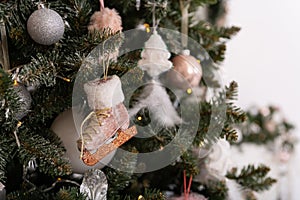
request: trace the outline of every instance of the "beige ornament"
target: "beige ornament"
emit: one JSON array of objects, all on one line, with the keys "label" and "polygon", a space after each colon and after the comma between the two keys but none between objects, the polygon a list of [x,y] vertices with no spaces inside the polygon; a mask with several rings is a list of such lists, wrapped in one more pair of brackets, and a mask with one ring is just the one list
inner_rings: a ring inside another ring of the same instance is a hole
[{"label": "beige ornament", "polygon": [[116,10],[115,9],[105,8],[104,8],[99,11],[95,12],[91,17],[89,26],[88,27],[89,32],[99,31],[103,31],[106,29],[108,29],[113,34],[117,33],[118,31],[122,31],[122,20],[120,16]]},{"label": "beige ornament", "polygon": [[121,82],[118,76],[114,75],[105,79],[96,79],[85,84],[84,85],[84,90],[87,95],[88,104],[91,109],[96,110],[108,108],[110,108],[119,104],[123,102],[124,100],[124,95],[122,89]]},{"label": "beige ornament", "polygon": [[195,57],[191,56],[189,52],[189,50],[185,50],[179,55],[175,56],[172,60],[174,66],[173,70],[171,70],[167,73],[166,78],[169,83],[177,88],[181,89],[186,90],[189,88],[198,86],[202,77],[202,69],[200,64]]},{"label": "beige ornament", "polygon": [[66,150],[65,157],[69,159],[73,170],[73,172],[82,174],[88,170],[93,168],[97,168],[99,169],[103,168],[106,164],[108,164],[113,157],[115,153],[115,151],[113,151],[109,154],[107,155],[99,162],[93,167],[88,166],[84,164],[80,158],[79,150],[78,149],[77,144],[77,140],[80,133],[78,133],[76,129],[72,112],[72,110],[67,110],[59,115],[54,121],[51,127],[51,128],[56,135],[60,138]]},{"label": "beige ornament", "polygon": [[126,108],[123,103],[124,99],[124,95],[122,89],[120,80],[118,76],[115,75],[101,79],[97,79],[84,84],[84,90],[87,95],[88,104],[92,112],[89,113],[82,122],[80,128],[80,137],[78,140],[78,147],[81,151],[81,158],[86,165],[94,165],[106,155],[120,146],[136,134],[137,132],[135,128],[128,129],[129,125],[129,116]]},{"label": "beige ornament", "polygon": [[155,77],[168,70],[172,67],[172,63],[167,59],[169,59],[171,55],[169,51],[168,52],[167,47],[160,35],[155,31],[154,32],[150,37],[145,43],[145,45],[144,49],[141,54],[142,59],[138,61],[138,65],[142,70],[147,72],[151,77]]}]

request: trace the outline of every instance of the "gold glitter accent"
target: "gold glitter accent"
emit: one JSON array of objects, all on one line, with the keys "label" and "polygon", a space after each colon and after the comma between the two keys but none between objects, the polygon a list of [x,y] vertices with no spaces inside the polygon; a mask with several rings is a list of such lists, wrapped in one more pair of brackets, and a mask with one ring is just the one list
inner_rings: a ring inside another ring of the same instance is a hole
[{"label": "gold glitter accent", "polygon": [[103,108],[105,109],[100,109],[96,110],[96,116],[98,120],[100,126],[102,126],[102,119],[104,119],[110,117],[111,113],[112,113],[112,109],[110,108]]},{"label": "gold glitter accent", "polygon": [[93,166],[111,152],[119,147],[134,136],[135,135],[137,134],[137,130],[135,126],[133,126],[123,131],[119,130],[117,134],[117,138],[110,143],[109,144],[105,144],[98,148],[97,152],[93,154],[91,154],[88,150],[84,149],[82,159],[85,164],[89,166]]}]

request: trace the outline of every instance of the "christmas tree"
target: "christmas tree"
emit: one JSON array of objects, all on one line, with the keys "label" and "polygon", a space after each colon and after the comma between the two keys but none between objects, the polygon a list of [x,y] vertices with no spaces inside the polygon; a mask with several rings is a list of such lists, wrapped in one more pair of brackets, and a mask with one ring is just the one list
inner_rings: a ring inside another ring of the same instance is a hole
[{"label": "christmas tree", "polygon": [[[230,168],[224,166],[220,169],[214,168],[214,164],[223,162],[220,156],[216,156],[216,151],[226,149],[230,142],[235,142],[238,136],[236,128],[243,122],[247,124],[245,112],[234,104],[237,96],[237,83],[233,81],[229,86],[223,86],[219,72],[219,66],[224,59],[227,41],[239,31],[239,27],[222,27],[222,19],[224,15],[226,2],[214,0],[182,0],[172,1],[158,0],[148,1],[132,0],[124,1],[50,0],[46,2],[21,0],[8,0],[0,2],[1,45],[0,94],[0,128],[1,132],[0,159],[0,198],[7,199],[189,199],[229,199],[228,183],[236,182],[238,190],[245,199],[255,199],[255,193],[268,189],[276,180],[267,176],[270,169],[265,165],[255,166],[250,164],[242,169]],[[252,140],[249,135],[243,139]]]}]

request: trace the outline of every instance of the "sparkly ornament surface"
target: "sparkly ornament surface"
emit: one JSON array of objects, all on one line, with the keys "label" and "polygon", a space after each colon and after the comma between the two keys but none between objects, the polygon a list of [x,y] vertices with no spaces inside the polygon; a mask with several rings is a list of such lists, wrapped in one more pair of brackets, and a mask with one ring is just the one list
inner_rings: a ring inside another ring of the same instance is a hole
[{"label": "sparkly ornament surface", "polygon": [[[194,57],[190,55],[188,50],[186,51],[185,51],[181,54],[177,56],[175,56],[172,60],[174,66],[173,70],[171,70],[167,73],[166,77],[169,82],[177,88],[186,90],[190,87],[194,87],[198,86],[202,77],[202,69],[200,64],[195,57]],[[185,84],[189,82],[189,85]]]},{"label": "sparkly ornament surface", "polygon": [[20,120],[27,115],[31,106],[32,99],[30,94],[28,90],[27,90],[25,86],[19,83],[15,83],[13,87],[17,94],[18,94],[19,98],[19,102],[21,105],[21,106],[18,111],[15,115],[18,120]]},{"label": "sparkly ornament surface", "polygon": [[62,18],[58,13],[53,10],[45,8],[44,8],[37,10],[32,13],[27,22],[27,29],[29,34],[34,41],[40,44],[45,45],[49,45],[53,44],[57,42],[63,37],[64,31],[64,22]]},{"label": "sparkly ornament surface", "polygon": [[105,175],[101,170],[97,169],[92,169],[85,172],[84,177],[82,183],[80,187],[80,192],[83,194],[87,195],[87,200],[106,200],[108,185],[107,180]]}]

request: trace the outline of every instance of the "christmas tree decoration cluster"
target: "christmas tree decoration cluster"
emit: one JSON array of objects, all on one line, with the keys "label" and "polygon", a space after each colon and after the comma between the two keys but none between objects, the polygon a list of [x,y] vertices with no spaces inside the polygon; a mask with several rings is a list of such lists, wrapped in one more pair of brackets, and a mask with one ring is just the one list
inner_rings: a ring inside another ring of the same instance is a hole
[{"label": "christmas tree decoration cluster", "polygon": [[[291,129],[292,125],[286,122],[268,121],[269,115],[253,116],[234,105],[237,94],[237,83],[233,81],[229,86],[224,87],[219,76],[219,65],[224,59],[226,42],[239,31],[239,27],[221,27],[219,22],[223,15],[225,1],[205,0],[194,1],[188,0],[169,1],[165,0],[134,1],[58,0],[44,1],[8,0],[0,3],[1,50],[0,91],[0,199],[72,199],[95,200],[118,199],[122,200],[143,199],[185,199],[231,199],[230,191],[235,190],[243,199],[256,199],[255,194],[268,189],[277,181],[268,176],[269,168],[263,165],[256,166],[250,164],[239,170],[229,164],[230,154],[230,145],[242,145],[242,141],[254,141],[252,134],[259,135],[258,143],[264,143],[275,138]],[[142,37],[141,48],[126,52],[127,35],[133,38],[129,43],[139,43]],[[249,132],[258,117],[262,128],[260,133]],[[204,8],[209,11],[205,19],[199,18],[199,13]],[[282,144],[282,150],[292,146],[287,138]],[[143,155],[150,155],[155,152],[155,156],[142,163]],[[132,94],[129,92],[130,84],[137,85]],[[165,162],[165,166],[156,169],[155,166]],[[134,30],[128,34],[127,30]],[[168,154],[161,154],[168,150]]]}]

